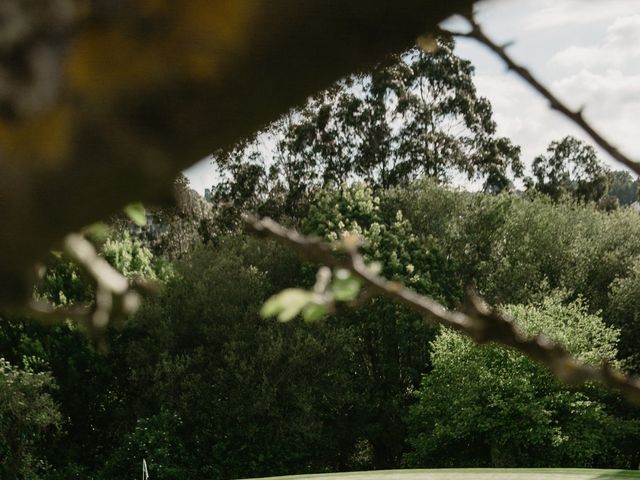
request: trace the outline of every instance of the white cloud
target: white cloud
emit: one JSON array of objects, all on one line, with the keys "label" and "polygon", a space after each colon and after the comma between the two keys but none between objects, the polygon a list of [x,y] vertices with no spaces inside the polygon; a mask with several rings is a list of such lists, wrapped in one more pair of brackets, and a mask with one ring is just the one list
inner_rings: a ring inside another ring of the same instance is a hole
[{"label": "white cloud", "polygon": [[552,89],[574,107],[585,106],[585,117],[602,132],[628,154],[636,156],[640,154],[640,137],[637,131],[637,120],[640,116],[640,14],[619,16],[612,20],[606,31],[604,37],[588,46],[573,46],[560,51],[553,56],[549,64],[557,69],[556,73],[564,70],[564,76],[560,76],[552,83]]},{"label": "white cloud", "polygon": [[595,72],[584,70],[555,82],[552,87],[560,97],[565,99],[574,106],[585,105],[584,115],[589,121],[622,149],[632,155],[640,155],[640,137],[638,133],[637,119],[640,118],[640,74],[632,75],[626,75],[618,70],[611,69]]},{"label": "white cloud", "polygon": [[[516,57],[528,66],[533,73],[549,85],[550,89],[573,108],[585,107],[585,117],[613,143],[630,156],[640,156],[640,136],[637,132],[637,120],[640,116],[640,1],[615,0],[592,2],[585,0],[542,0],[537,4],[515,0],[538,10],[530,14],[529,24],[548,31],[523,33],[527,48],[516,51]],[[526,163],[544,150],[550,141],[570,134],[594,144],[592,140],[576,126],[556,112],[550,110],[545,100],[532,91],[530,87],[512,74],[502,74],[479,64],[476,84],[480,92],[491,100],[501,135],[508,136],[523,148],[523,159]],[[614,168],[622,168],[602,152],[601,159]],[[533,54],[541,51],[549,52],[546,58]],[[487,20],[493,17],[486,12]]]},{"label": "white cloud", "polygon": [[[522,148],[522,160],[528,165],[539,154],[544,152],[548,144],[567,135],[573,135],[595,146],[594,142],[580,129],[562,115],[550,109],[547,102],[530,87],[513,74],[479,74],[475,82],[480,94],[489,98],[492,102],[499,135],[508,137]],[[610,70],[596,73],[583,70],[551,83],[550,89],[573,108],[585,107],[584,116],[615,145],[629,155],[640,156],[640,137],[637,133],[637,120],[640,116],[640,75],[624,75],[620,71]],[[601,157],[606,164],[615,169],[622,168],[601,151]]]},{"label": "white cloud", "polygon": [[554,67],[562,69],[609,69],[613,68],[628,71],[640,71],[640,66],[638,60],[640,60],[640,14],[633,15],[616,18],[607,29],[606,36],[603,43],[589,46],[571,46],[556,53],[551,59],[550,64]]},{"label": "white cloud", "polygon": [[[529,30],[542,30],[562,28],[572,25],[586,25],[596,23],[607,22],[615,18],[627,15],[631,12],[638,12],[640,7],[637,0],[539,0],[535,9],[529,16],[527,22]],[[530,5],[533,2],[524,2]]]}]

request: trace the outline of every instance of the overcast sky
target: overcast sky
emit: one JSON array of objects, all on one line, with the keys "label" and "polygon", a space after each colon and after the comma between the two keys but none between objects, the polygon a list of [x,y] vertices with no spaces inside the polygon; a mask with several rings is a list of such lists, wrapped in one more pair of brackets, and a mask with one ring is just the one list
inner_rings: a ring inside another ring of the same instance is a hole
[{"label": "overcast sky", "polygon": [[[526,66],[554,92],[576,108],[584,105],[586,118],[605,134],[624,152],[634,157],[640,156],[640,0],[489,0],[477,6],[477,18],[487,33],[498,42],[514,41],[508,52],[519,62]],[[527,165],[553,140],[571,134],[587,140],[579,130],[558,114],[548,109],[546,102],[504,67],[498,59],[471,40],[459,39],[456,54],[472,61],[476,68],[475,82],[480,94],[489,98],[493,106],[499,134],[510,138],[522,148],[522,157]],[[213,169],[206,160],[186,171],[193,188],[201,193],[215,181]],[[444,26],[453,29],[464,29],[464,21],[453,19]],[[602,153],[602,158],[609,166],[618,167]]]}]

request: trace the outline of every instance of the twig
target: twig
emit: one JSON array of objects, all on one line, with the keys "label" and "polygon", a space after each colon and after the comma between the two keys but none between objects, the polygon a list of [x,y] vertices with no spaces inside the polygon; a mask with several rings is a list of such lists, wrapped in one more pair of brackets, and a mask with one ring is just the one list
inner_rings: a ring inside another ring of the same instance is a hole
[{"label": "twig", "polygon": [[583,108],[576,110],[571,109],[538,80],[534,76],[528,69],[517,63],[507,54],[506,50],[510,44],[500,45],[496,43],[485,34],[472,15],[466,17],[471,27],[470,32],[454,32],[442,30],[445,34],[474,39],[488,48],[503,60],[506,66],[547,99],[551,108],[561,113],[588,134],[599,146],[616,160],[626,166],[640,176],[640,163],[633,160],[621,152],[614,146],[583,117]]},{"label": "twig", "polygon": [[26,308],[19,312],[24,314],[45,325],[50,326],[63,324],[67,319],[79,324],[83,324],[90,317],[92,309],[90,305],[85,304],[75,305],[68,307],[57,307],[46,301],[37,299],[32,299],[28,304]]},{"label": "twig", "polygon": [[95,284],[95,301],[92,312],[81,322],[105,349],[104,334],[111,320],[135,313],[140,303],[140,298],[137,292],[133,291],[127,278],[116,270],[103,258],[99,256],[93,245],[80,234],[69,234],[64,238],[63,247],[67,254],[82,268],[86,271]]},{"label": "twig", "polygon": [[46,325],[55,325],[67,320],[71,320],[89,333],[101,350],[106,351],[107,347],[105,335],[108,326],[112,321],[121,319],[136,312],[140,304],[140,296],[136,290],[149,289],[153,286],[142,282],[130,282],[127,278],[112,267],[105,259],[100,256],[92,244],[82,234],[74,233],[66,236],[62,245],[65,252],[79,267],[85,271],[95,287],[95,302],[59,307],[39,299],[32,299],[20,312],[29,316]]},{"label": "twig", "polygon": [[355,243],[350,245],[344,242],[336,245],[329,244],[315,237],[304,236],[293,230],[287,229],[268,218],[262,219],[248,216],[243,219],[249,231],[258,236],[274,239],[307,259],[329,267],[346,269],[361,280],[368,292],[375,296],[382,296],[404,305],[431,321],[461,332],[480,344],[494,342],[518,351],[549,368],[558,378],[567,383],[576,384],[593,381],[601,383],[620,392],[630,402],[640,405],[640,379],[628,377],[604,364],[598,367],[585,364],[577,360],[564,348],[543,335],[527,336],[520,331],[509,316],[490,306],[472,289],[468,289],[465,311],[452,311],[427,296],[421,295],[397,282],[386,279],[367,266]]}]

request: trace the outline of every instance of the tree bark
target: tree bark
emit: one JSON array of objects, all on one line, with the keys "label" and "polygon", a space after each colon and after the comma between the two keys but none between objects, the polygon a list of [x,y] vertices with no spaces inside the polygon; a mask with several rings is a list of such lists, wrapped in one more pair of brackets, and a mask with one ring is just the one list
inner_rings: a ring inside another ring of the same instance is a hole
[{"label": "tree bark", "polygon": [[349,73],[368,68],[388,54],[408,48],[419,34],[431,30],[450,14],[470,8],[473,0],[263,0],[103,0],[3,0],[0,10],[0,178],[0,305],[20,306],[32,292],[34,264],[66,234],[113,213],[132,201],[158,202],[169,195],[171,182],[181,170],[219,148],[224,148],[265,125],[313,93]]}]

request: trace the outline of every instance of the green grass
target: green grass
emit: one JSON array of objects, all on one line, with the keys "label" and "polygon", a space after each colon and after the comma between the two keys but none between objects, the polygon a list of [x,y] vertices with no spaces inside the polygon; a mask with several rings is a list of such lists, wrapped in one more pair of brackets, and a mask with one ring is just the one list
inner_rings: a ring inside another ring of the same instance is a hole
[{"label": "green grass", "polygon": [[262,480],[274,479],[285,480],[309,479],[316,480],[364,480],[368,479],[379,480],[506,480],[602,480],[629,479],[640,479],[640,471],[620,470],[574,469],[433,469],[431,470],[400,470],[378,471],[355,472],[331,474],[298,475],[279,477],[269,477]]}]

